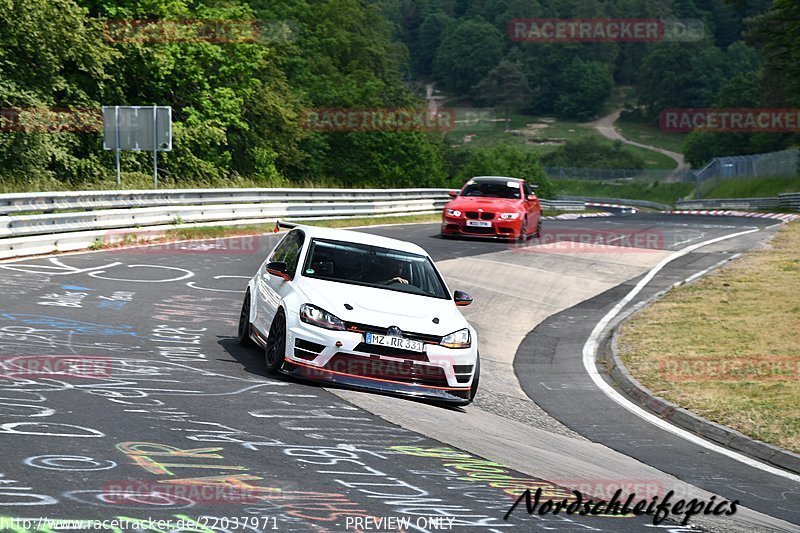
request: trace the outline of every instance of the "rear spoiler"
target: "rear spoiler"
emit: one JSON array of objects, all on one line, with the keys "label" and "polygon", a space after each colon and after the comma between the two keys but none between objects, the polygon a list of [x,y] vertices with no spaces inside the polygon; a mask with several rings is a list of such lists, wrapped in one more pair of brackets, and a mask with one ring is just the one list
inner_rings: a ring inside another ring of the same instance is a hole
[{"label": "rear spoiler", "polygon": [[283,221],[279,219],[276,219],[276,224],[274,230],[273,228],[273,233],[278,233],[282,229],[291,229],[295,228],[299,226],[299,224]]}]

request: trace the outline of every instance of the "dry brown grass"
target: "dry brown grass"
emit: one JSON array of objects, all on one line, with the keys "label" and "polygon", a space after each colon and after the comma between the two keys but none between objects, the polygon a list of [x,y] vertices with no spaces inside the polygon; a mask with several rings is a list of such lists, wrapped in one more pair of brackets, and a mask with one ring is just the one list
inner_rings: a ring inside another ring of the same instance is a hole
[{"label": "dry brown grass", "polygon": [[[673,290],[663,299],[640,313],[622,327],[619,340],[620,351],[624,362],[636,378],[657,394],[708,419],[736,429],[750,436],[795,452],[800,452],[800,223],[793,223],[781,229],[764,249],[747,254],[724,268],[692,284]],[[720,365],[738,365],[739,371],[719,373]],[[756,373],[748,365],[769,362]]]}]

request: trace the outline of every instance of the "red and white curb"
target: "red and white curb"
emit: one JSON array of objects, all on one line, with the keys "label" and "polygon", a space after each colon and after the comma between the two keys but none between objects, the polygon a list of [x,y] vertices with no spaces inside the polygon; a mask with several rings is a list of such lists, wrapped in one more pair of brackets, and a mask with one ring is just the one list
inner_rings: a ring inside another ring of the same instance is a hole
[{"label": "red and white curb", "polygon": [[636,213],[637,211],[636,209],[630,206],[618,204],[586,202],[585,205],[588,207],[602,207],[619,209],[632,211],[632,213]]},{"label": "red and white curb", "polygon": [[780,213],[767,213],[743,211],[721,210],[674,210],[664,212],[667,214],[686,214],[695,215],[718,216],[731,216],[755,218],[774,219],[786,222],[800,220],[800,215]]},{"label": "red and white curb", "polygon": [[574,220],[583,218],[587,218],[610,217],[615,215],[609,212],[601,212],[599,213],[588,213],[584,214],[574,213],[566,213],[554,216],[548,216],[540,217],[544,220]]}]

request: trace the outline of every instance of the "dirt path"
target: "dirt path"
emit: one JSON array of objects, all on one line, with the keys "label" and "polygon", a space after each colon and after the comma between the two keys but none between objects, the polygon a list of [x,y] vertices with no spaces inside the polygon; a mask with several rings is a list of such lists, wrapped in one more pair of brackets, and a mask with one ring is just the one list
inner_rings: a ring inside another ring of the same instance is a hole
[{"label": "dirt path", "polygon": [[626,144],[654,151],[665,155],[675,160],[678,165],[671,176],[678,174],[689,168],[682,154],[654,146],[642,144],[628,139],[622,136],[616,129],[614,125],[623,110],[619,109],[601,118],[593,124],[593,128],[606,138],[613,140],[618,140]]}]

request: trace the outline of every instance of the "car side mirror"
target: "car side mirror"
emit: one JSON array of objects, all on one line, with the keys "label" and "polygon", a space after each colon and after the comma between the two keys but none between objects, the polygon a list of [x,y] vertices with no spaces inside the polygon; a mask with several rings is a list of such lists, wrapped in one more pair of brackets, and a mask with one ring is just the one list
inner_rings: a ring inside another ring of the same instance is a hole
[{"label": "car side mirror", "polygon": [[456,290],[454,293],[454,301],[457,306],[466,306],[472,303],[473,301],[472,297],[468,294],[462,291]]},{"label": "car side mirror", "polygon": [[450,190],[448,194],[449,194],[450,197],[454,198],[458,195],[458,191],[454,190]]},{"label": "car side mirror", "polygon": [[533,201],[537,200],[537,198],[535,194],[531,194],[527,196],[527,200],[529,201]]},{"label": "car side mirror", "polygon": [[287,281],[291,279],[288,273],[288,266],[285,262],[281,261],[275,261],[267,263],[266,269],[269,274],[277,276],[282,278]]}]

